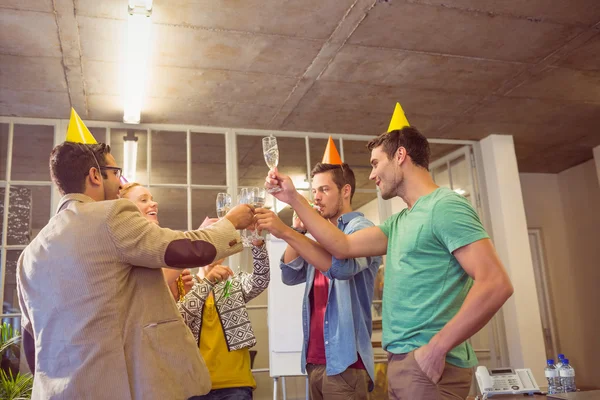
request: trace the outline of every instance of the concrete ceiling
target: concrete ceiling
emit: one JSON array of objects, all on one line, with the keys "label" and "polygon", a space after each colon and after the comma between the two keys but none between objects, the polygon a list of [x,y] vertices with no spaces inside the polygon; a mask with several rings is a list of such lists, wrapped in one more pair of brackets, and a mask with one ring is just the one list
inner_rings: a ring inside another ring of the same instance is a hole
[{"label": "concrete ceiling", "polygon": [[[385,3],[371,0],[154,0],[152,59],[142,121],[150,123],[173,123],[376,135],[386,129],[395,102],[400,100],[410,121],[431,138],[480,139],[492,133],[514,134],[519,165],[523,172],[558,172],[592,158],[592,148],[600,144],[600,5],[598,0],[394,0]],[[0,116],[66,118],[72,105],[84,119],[119,121],[123,118],[119,82],[126,24],[126,0],[0,0]]]}]

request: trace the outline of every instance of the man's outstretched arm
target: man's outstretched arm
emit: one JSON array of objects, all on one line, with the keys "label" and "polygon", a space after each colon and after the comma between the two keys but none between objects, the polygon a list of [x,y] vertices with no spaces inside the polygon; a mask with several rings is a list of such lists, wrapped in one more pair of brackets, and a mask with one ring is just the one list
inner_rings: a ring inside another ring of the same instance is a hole
[{"label": "man's outstretched arm", "polygon": [[350,235],[345,234],[315,211],[304,197],[296,191],[292,181],[288,176],[281,174],[275,170],[271,170],[266,180],[266,188],[280,187],[282,191],[272,194],[278,199],[290,205],[296,212],[306,228],[317,241],[321,245],[332,255],[338,259],[342,259],[371,256],[385,255],[387,250],[387,236],[377,227],[372,227],[358,231]]}]

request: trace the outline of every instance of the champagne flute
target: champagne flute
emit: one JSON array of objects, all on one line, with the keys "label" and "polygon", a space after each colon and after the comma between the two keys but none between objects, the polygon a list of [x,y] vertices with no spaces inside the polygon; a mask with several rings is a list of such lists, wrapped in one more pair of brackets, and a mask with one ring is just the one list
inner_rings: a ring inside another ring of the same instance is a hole
[{"label": "champagne flute", "polygon": [[231,207],[231,201],[232,203],[231,196],[227,193],[219,193],[217,194],[216,203],[216,207],[217,215],[219,219],[223,218],[229,211]]},{"label": "champagne flute", "polygon": [[[251,195],[251,189],[245,188],[241,188],[238,197],[238,204],[250,204],[250,206],[252,202]],[[247,230],[246,229],[242,230],[241,235],[242,243],[244,247],[252,247],[251,240],[247,235]]]},{"label": "champagne flute", "polygon": [[[269,136],[262,139],[263,152],[264,156],[267,166],[271,169],[277,167],[279,159],[279,152],[276,138],[273,136]],[[268,190],[269,193],[276,193],[282,190],[279,186]]]},{"label": "champagne flute", "polygon": [[[251,203],[254,208],[263,208],[265,204],[266,198],[266,189],[263,187],[252,187],[251,190]],[[263,238],[257,233],[256,228],[252,233],[251,240],[258,240]]]}]

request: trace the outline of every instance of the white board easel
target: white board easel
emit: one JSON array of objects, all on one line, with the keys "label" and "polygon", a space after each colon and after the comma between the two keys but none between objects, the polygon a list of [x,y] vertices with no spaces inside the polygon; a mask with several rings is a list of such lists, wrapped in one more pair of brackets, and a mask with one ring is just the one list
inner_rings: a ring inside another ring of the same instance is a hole
[{"label": "white board easel", "polygon": [[[268,321],[269,343],[269,365],[270,375],[273,379],[273,399],[277,400],[278,381],[280,377],[283,391],[283,399],[286,400],[285,376],[306,376],[301,370],[301,362],[303,335],[302,326],[302,306],[305,284],[301,284],[293,286],[287,286],[282,282],[280,264],[281,258],[287,246],[286,242],[269,235],[267,241],[267,245],[271,267],[270,280],[268,291]],[[308,380],[307,378],[306,396],[308,400]]]}]

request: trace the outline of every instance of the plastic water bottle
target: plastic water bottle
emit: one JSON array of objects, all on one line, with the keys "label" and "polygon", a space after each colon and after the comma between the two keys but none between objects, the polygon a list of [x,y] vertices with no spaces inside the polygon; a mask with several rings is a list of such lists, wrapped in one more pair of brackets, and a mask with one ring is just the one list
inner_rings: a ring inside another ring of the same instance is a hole
[{"label": "plastic water bottle", "polygon": [[558,354],[558,360],[556,364],[556,369],[558,370],[562,367],[564,358],[565,358],[564,354],[560,353],[562,354]]},{"label": "plastic water bottle", "polygon": [[548,384],[548,394],[553,394],[562,393],[563,389],[561,384],[561,380],[559,375],[559,371],[555,367],[553,359],[547,359],[547,365],[545,369],[545,376],[547,380]]},{"label": "plastic water bottle", "polygon": [[564,392],[576,392],[575,377],[575,371],[569,364],[569,360],[565,358],[562,366],[559,370],[559,374],[561,382],[562,387]]}]

